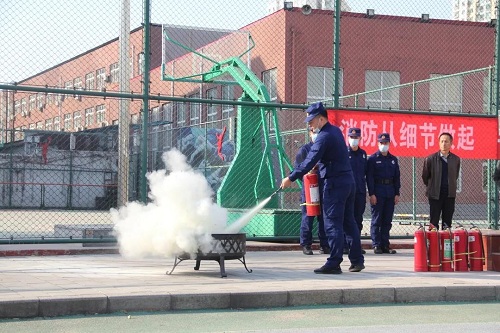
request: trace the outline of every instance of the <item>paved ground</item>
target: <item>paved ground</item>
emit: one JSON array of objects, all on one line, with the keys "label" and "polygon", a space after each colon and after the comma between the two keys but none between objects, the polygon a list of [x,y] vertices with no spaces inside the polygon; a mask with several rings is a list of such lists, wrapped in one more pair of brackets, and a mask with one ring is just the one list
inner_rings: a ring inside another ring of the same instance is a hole
[{"label": "paved ground", "polygon": [[[51,316],[74,314],[110,313],[124,311],[236,308],[249,308],[299,306],[317,304],[359,304],[409,302],[468,301],[500,301],[500,272],[488,272],[413,273],[413,253],[410,240],[393,242],[395,248],[400,248],[397,255],[376,255],[369,251],[366,256],[366,269],[359,273],[348,273],[349,260],[343,261],[343,275],[315,275],[312,270],[323,265],[326,257],[322,255],[304,256],[296,244],[247,243],[246,264],[253,272],[249,274],[239,260],[226,261],[227,278],[221,278],[218,264],[214,261],[202,261],[200,271],[193,270],[194,260],[182,261],[171,275],[164,274],[172,268],[174,260],[170,258],[161,259],[129,260],[122,258],[114,247],[99,247],[83,248],[79,245],[45,245],[1,246],[0,297],[0,318]],[[39,254],[72,254],[68,255],[34,255]]]}]

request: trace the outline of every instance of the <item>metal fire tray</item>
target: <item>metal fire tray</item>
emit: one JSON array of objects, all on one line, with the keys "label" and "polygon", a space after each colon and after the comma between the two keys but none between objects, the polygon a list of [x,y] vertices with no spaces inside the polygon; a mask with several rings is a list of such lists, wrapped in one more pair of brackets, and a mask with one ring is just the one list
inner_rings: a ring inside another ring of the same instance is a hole
[{"label": "metal fire tray", "polygon": [[175,257],[174,264],[171,270],[166,272],[169,276],[181,262],[185,260],[196,260],[194,270],[199,270],[200,264],[202,260],[211,260],[219,262],[221,277],[227,277],[225,270],[225,260],[239,260],[244,266],[247,272],[251,274],[252,270],[248,268],[245,261],[246,247],[246,233],[240,233],[238,234],[211,234],[215,241],[213,248],[210,252],[206,253],[199,251],[193,256],[187,253],[180,254]]}]

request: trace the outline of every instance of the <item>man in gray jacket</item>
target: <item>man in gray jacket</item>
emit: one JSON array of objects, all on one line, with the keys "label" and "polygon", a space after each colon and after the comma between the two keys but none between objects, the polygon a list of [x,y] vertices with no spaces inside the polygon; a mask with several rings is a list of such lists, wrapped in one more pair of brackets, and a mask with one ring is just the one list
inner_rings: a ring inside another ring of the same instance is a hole
[{"label": "man in gray jacket", "polygon": [[451,228],[452,219],[455,207],[455,202],[457,187],[457,181],[460,171],[460,158],[456,155],[450,152],[453,141],[453,137],[450,133],[444,132],[439,135],[439,143],[440,151],[430,155],[424,161],[422,176],[423,181],[426,186],[426,194],[429,200],[430,210],[430,227],[439,229],[439,220],[442,216],[442,229]]}]

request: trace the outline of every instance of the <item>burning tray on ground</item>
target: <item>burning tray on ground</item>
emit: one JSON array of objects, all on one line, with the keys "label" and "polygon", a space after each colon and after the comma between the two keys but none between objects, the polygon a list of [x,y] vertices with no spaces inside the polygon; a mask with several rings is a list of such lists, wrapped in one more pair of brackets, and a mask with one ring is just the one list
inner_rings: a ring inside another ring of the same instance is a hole
[{"label": "burning tray on ground", "polygon": [[200,264],[202,260],[213,260],[219,262],[221,277],[227,277],[225,270],[225,260],[239,260],[244,266],[249,274],[253,271],[246,266],[245,258],[246,250],[246,233],[240,233],[236,234],[212,234],[212,237],[216,240],[212,250],[207,253],[198,252],[194,257],[187,253],[183,253],[176,256],[172,269],[165,274],[171,275],[178,264],[185,260],[196,260],[194,270],[199,270]]}]

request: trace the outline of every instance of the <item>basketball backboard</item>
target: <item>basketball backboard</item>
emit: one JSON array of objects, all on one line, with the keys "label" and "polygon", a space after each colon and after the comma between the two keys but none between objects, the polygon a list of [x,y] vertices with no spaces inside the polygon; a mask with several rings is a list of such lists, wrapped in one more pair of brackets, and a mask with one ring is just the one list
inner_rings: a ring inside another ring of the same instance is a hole
[{"label": "basketball backboard", "polygon": [[[163,25],[162,30],[162,79],[169,81],[198,82],[202,82],[202,75],[211,72],[214,66],[231,57],[239,57],[250,69],[250,51],[254,45],[253,41],[249,32],[238,30],[226,30],[209,28]],[[226,83],[231,81],[230,77],[220,77],[217,82]]]}]

